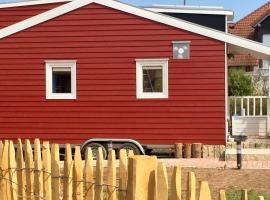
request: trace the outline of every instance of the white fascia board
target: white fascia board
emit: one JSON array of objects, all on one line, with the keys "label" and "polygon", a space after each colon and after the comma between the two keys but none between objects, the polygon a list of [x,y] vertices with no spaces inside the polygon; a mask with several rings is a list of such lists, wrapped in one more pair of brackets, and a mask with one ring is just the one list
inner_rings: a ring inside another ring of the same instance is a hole
[{"label": "white fascia board", "polygon": [[148,7],[144,9],[146,9],[154,12],[171,13],[182,13],[199,14],[204,14],[219,15],[223,15],[230,16],[234,14],[234,12],[233,11],[223,10],[219,10],[201,9],[190,9],[172,8],[160,8]]},{"label": "white fascia board", "polygon": [[37,5],[48,4],[55,3],[68,2],[73,0],[33,0],[31,1],[18,2],[12,3],[6,3],[0,4],[0,9],[4,8],[19,7],[28,6]]},{"label": "white fascia board", "polygon": [[18,32],[36,25],[54,18],[89,4],[91,3],[95,3],[118,10],[138,16],[154,21],[174,27],[188,31],[214,39],[234,45],[245,49],[251,52],[256,52],[270,59],[270,47],[265,46],[260,43],[256,42],[230,34],[189,22],[147,10],[140,8],[135,7],[124,3],[112,0],[75,0],[70,2],[35,16],[4,28],[0,30],[0,39],[1,39]]}]

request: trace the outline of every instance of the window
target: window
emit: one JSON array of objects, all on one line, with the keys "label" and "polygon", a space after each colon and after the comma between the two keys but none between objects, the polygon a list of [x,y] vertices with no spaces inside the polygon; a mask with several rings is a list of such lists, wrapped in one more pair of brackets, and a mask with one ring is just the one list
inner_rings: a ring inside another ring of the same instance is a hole
[{"label": "window", "polygon": [[[262,43],[267,46],[270,46],[270,34],[263,34],[262,39]],[[267,70],[268,70],[269,65],[269,61],[267,60],[262,60],[262,64],[261,68]]]},{"label": "window", "polygon": [[137,98],[168,98],[168,59],[136,59],[136,80]]},{"label": "window", "polygon": [[46,63],[46,99],[76,99],[76,61],[70,60],[63,61],[59,60],[53,60],[51,61],[45,61]]}]

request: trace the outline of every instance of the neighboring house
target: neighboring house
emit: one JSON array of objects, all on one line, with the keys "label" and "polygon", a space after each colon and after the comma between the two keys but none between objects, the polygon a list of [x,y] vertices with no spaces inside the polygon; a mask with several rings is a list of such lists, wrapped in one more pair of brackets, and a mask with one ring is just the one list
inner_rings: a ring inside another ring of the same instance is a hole
[{"label": "neighboring house", "polygon": [[[228,32],[241,37],[260,42],[266,45],[270,46],[270,2],[268,2],[262,6],[235,23],[228,23]],[[238,54],[234,54],[232,58],[230,59],[228,64],[230,68],[235,68],[242,69],[246,72],[250,72],[250,74],[254,75],[258,75],[258,72],[264,76],[268,76],[268,62],[266,61],[260,60],[250,55]],[[230,49],[229,52],[230,54]]]},{"label": "neighboring house", "polygon": [[39,138],[62,143],[79,143],[92,137],[113,138],[129,138],[136,139],[145,144],[172,144],[178,142],[199,142],[211,144],[224,144],[226,140],[226,93],[227,45],[235,52],[241,53],[245,52],[260,58],[270,59],[270,47],[211,28],[166,15],[111,0],[75,0],[71,2],[39,0],[31,2],[0,5],[0,21],[0,91],[0,139]]}]

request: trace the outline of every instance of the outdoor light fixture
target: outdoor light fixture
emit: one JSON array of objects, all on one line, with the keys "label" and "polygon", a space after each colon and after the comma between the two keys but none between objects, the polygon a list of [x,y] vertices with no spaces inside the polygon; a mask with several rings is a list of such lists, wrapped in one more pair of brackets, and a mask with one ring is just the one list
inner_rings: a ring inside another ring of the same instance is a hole
[{"label": "outdoor light fixture", "polygon": [[173,46],[173,58],[176,59],[189,59],[190,57],[190,41],[174,41],[172,42]]}]

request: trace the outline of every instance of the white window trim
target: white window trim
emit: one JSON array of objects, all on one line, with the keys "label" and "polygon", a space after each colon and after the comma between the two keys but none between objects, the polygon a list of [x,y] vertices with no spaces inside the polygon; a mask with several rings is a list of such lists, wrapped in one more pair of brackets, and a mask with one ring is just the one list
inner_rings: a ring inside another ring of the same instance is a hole
[{"label": "white window trim", "polygon": [[[76,99],[76,61],[74,60],[45,60],[46,66],[46,99]],[[71,68],[71,93],[53,93],[52,90],[52,71],[54,67],[61,68]]]},{"label": "white window trim", "polygon": [[[168,58],[158,58],[156,59],[136,59],[136,97],[139,99],[158,98],[168,98]],[[143,67],[147,67],[156,66],[158,65],[162,66],[163,78],[163,82],[162,80],[163,86],[163,92],[143,92]]]}]

